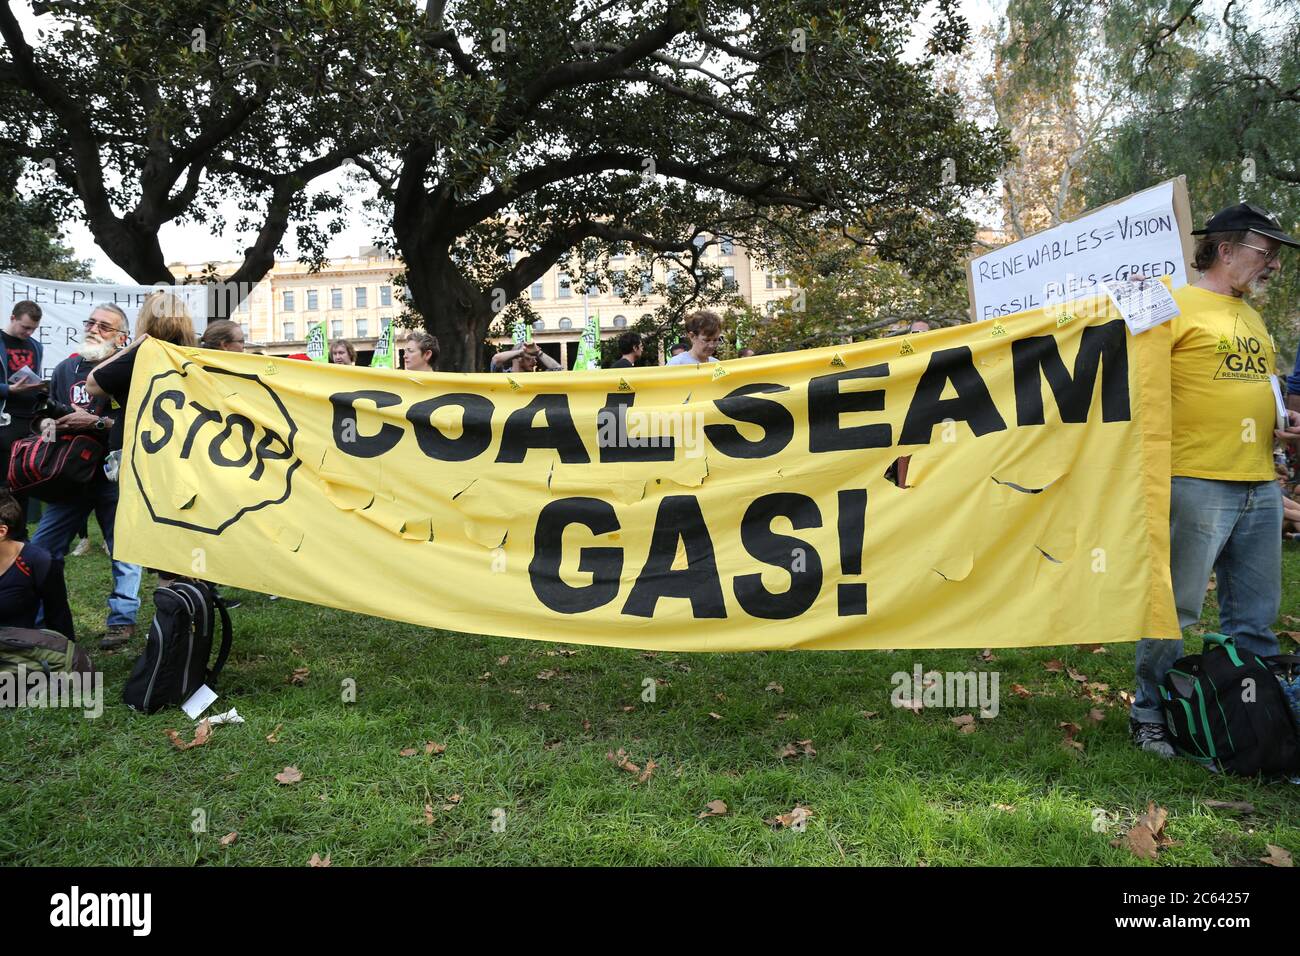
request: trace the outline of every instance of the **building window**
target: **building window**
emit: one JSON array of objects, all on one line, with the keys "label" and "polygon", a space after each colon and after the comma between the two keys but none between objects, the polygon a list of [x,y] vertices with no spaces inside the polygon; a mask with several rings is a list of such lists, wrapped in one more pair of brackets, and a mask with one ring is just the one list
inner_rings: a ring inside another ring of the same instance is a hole
[{"label": "building window", "polygon": [[611,286],[613,294],[622,297],[625,293],[625,272],[622,270],[615,270],[611,272]]},{"label": "building window", "polygon": [[567,317],[562,317],[559,321],[558,326],[560,330],[571,330],[573,326],[572,320]]},{"label": "building window", "polygon": [[308,311],[314,311],[319,308],[318,297],[318,290],[314,289],[309,289],[306,294],[306,307]]},{"label": "building window", "polygon": [[343,290],[339,288],[330,289],[330,309],[334,310],[343,308]]},{"label": "building window", "polygon": [[669,289],[675,288],[679,280],[681,270],[675,269],[670,269],[667,274],[666,281]]},{"label": "building window", "polygon": [[722,268],[722,284],[724,290],[733,291],[737,289],[737,282],[735,276],[735,268],[728,266]]},{"label": "building window", "polygon": [[705,250],[704,247],[708,241],[707,237],[701,234],[693,237],[692,242],[695,247],[701,256],[704,255]]},{"label": "building window", "polygon": [[570,278],[567,273],[562,272],[558,274],[558,298],[565,298],[571,297],[572,293]]},{"label": "building window", "polygon": [[720,255],[726,256],[730,256],[734,254],[734,242],[730,237],[720,239]]},{"label": "building window", "polygon": [[766,288],[770,290],[774,288],[774,276],[770,273],[765,274],[765,280]]},{"label": "building window", "polygon": [[368,291],[367,288],[363,286],[355,287],[355,308],[367,308]]},{"label": "building window", "polygon": [[343,320],[336,319],[331,321],[330,333],[332,338],[343,338]]},{"label": "building window", "polygon": [[291,321],[282,323],[282,339],[285,341],[291,341],[295,339],[295,323]]},{"label": "building window", "polygon": [[287,312],[295,311],[295,296],[293,291],[285,291],[283,294],[283,310]]},{"label": "building window", "polygon": [[618,315],[613,318],[613,328],[625,328],[627,325],[627,317],[622,315]]},{"label": "building window", "polygon": [[356,321],[356,333],[358,337],[368,337],[368,320],[364,318],[358,318]]},{"label": "building window", "polygon": [[529,294],[531,299],[539,300],[544,298],[544,282],[540,279],[531,285]]},{"label": "building window", "polygon": [[653,275],[650,270],[646,270],[642,275],[641,284],[641,292],[644,296],[653,293]]},{"label": "building window", "polygon": [[545,324],[543,320],[539,318],[533,322],[533,330],[536,332],[541,332],[545,330]]},{"label": "building window", "polygon": [[588,281],[586,292],[588,296],[597,296],[602,294],[598,282],[593,279]]},{"label": "building window", "polygon": [[389,307],[392,305],[392,290],[390,285],[381,285],[379,288],[379,305]]}]

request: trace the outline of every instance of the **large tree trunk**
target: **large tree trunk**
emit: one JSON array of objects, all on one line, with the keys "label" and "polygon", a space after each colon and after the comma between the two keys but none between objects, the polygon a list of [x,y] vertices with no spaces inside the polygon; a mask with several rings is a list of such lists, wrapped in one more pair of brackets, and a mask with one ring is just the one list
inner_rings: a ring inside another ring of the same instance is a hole
[{"label": "large tree trunk", "polygon": [[424,242],[403,243],[399,237],[398,244],[406,266],[407,282],[413,308],[424,319],[424,327],[438,338],[440,349],[438,368],[444,371],[475,372],[484,370],[482,362],[483,344],[493,317],[489,300],[466,279],[445,249],[432,249]]}]

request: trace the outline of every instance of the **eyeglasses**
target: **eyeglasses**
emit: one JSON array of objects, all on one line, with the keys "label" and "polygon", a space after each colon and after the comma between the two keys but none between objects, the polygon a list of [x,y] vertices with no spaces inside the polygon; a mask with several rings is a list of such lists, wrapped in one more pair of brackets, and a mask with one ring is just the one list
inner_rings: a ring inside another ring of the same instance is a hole
[{"label": "eyeglasses", "polygon": [[1264,263],[1268,264],[1278,259],[1282,247],[1280,246],[1272,250],[1268,250],[1240,241],[1237,245],[1259,252],[1264,256]]},{"label": "eyeglasses", "polygon": [[83,326],[86,331],[95,331],[104,334],[117,334],[121,331],[114,325],[106,322],[88,319],[83,322]]}]

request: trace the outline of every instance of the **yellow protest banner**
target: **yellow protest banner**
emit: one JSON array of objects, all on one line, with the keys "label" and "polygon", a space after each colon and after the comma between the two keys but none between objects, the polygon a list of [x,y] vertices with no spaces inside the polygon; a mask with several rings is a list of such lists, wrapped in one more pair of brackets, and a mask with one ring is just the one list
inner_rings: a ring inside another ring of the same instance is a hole
[{"label": "yellow protest banner", "polygon": [[[1178,636],[1168,568],[1169,328],[1132,335],[1103,298],[1000,320],[893,339],[693,366],[593,372],[471,375],[367,369],[145,343],[137,361],[129,400],[117,527],[118,558],[289,598],[445,629],[553,641],[683,651],[1028,646]],[[884,477],[899,456],[910,456],[905,489]]]}]

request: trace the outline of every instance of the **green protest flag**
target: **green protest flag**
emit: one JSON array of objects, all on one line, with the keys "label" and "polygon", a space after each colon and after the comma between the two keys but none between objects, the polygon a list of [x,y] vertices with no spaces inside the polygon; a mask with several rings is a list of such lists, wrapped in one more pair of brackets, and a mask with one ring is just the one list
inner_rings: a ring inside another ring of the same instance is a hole
[{"label": "green protest flag", "polygon": [[383,321],[381,331],[371,358],[370,367],[381,368],[392,368],[395,354],[395,323],[391,318]]},{"label": "green protest flag", "polygon": [[599,313],[597,312],[588,320],[581,337],[574,367],[574,371],[591,370],[597,370],[601,368],[600,348],[600,332]]},{"label": "green protest flag", "polygon": [[532,342],[532,325],[519,318],[514,324],[512,328],[512,339],[514,347],[518,348],[523,345]]},{"label": "green protest flag", "polygon": [[318,362],[329,362],[329,348],[328,335],[325,323],[322,321],[310,328],[307,337],[307,353],[311,361]]}]

